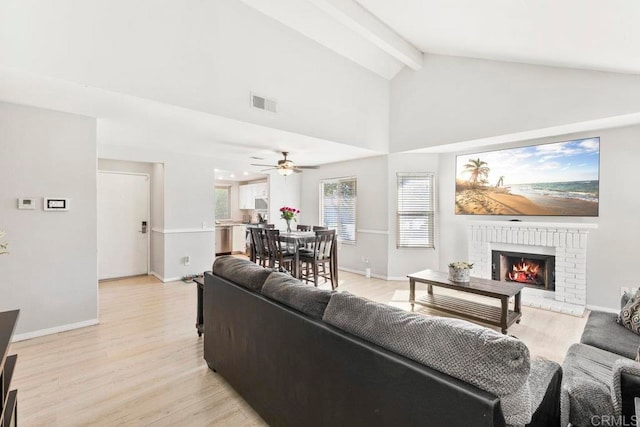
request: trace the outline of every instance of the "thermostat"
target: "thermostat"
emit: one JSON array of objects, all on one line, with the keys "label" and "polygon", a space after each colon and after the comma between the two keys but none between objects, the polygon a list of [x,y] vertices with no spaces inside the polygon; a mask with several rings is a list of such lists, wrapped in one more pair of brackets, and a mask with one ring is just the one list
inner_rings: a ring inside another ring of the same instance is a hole
[{"label": "thermostat", "polygon": [[31,210],[35,209],[35,199],[33,198],[18,198],[18,209],[24,209]]},{"label": "thermostat", "polygon": [[43,203],[44,210],[49,211],[69,211],[69,198],[44,198]]}]

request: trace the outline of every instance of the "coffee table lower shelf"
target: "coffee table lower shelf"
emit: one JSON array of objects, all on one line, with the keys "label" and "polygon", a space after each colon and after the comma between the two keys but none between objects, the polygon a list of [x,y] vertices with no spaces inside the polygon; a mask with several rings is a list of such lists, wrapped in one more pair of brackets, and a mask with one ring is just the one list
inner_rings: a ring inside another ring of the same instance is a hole
[{"label": "coffee table lower shelf", "polygon": [[502,315],[500,307],[488,305],[445,295],[427,294],[409,302],[412,304],[417,304],[462,318],[502,328],[502,332],[505,333],[507,328],[520,320],[521,314],[508,309],[507,315],[506,326],[502,322]]}]

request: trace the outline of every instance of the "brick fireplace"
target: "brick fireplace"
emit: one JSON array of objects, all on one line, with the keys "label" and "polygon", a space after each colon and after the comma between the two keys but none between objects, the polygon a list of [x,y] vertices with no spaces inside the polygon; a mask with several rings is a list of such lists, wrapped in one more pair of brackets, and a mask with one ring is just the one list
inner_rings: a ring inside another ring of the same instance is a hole
[{"label": "brick fireplace", "polygon": [[522,294],[522,303],[529,306],[581,316],[585,310],[587,281],[586,272],[588,231],[597,227],[597,224],[521,222],[501,221],[473,221],[468,227],[468,238],[469,262],[474,263],[473,276],[504,281],[517,281],[527,285]]}]

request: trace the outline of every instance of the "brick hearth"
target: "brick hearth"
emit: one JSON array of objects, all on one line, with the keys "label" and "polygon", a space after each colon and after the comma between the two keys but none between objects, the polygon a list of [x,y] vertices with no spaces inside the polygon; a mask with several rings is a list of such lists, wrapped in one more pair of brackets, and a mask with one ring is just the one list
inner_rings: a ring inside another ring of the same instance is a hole
[{"label": "brick hearth", "polygon": [[508,250],[528,253],[552,255],[556,256],[555,292],[525,288],[522,293],[522,303],[529,306],[581,316],[585,310],[587,281],[586,272],[588,230],[596,228],[598,224],[513,222],[509,221],[474,221],[469,225],[468,234],[469,261],[474,264],[473,274],[479,277],[490,279],[492,272],[491,250]]}]

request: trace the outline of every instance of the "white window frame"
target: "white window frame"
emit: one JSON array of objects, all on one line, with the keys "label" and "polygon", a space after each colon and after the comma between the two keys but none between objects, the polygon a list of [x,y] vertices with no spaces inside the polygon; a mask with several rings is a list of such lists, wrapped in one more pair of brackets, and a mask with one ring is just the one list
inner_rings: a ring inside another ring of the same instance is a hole
[{"label": "white window frame", "polygon": [[[435,249],[435,223],[436,219],[435,192],[435,174],[428,172],[397,172],[396,177],[396,248],[408,248]],[[402,189],[401,184],[404,178],[425,178],[429,180],[431,190],[427,197],[431,198],[427,202],[427,206],[423,208],[407,206],[405,201],[403,206],[401,206],[401,195]],[[413,242],[403,238],[401,223],[404,218],[408,219],[412,218],[419,219],[425,218],[427,223],[427,228],[424,242],[416,242],[414,237]]]},{"label": "white window frame", "polygon": [[344,181],[353,181],[355,185],[355,194],[353,198],[353,204],[354,210],[353,215],[354,219],[353,226],[353,240],[344,237],[340,232],[340,223],[336,230],[336,238],[342,243],[351,245],[355,245],[357,242],[357,176],[350,176],[348,177],[333,178],[320,180],[319,189],[319,213],[320,225],[332,227],[326,224],[324,216],[324,185],[328,183],[338,183]]}]

